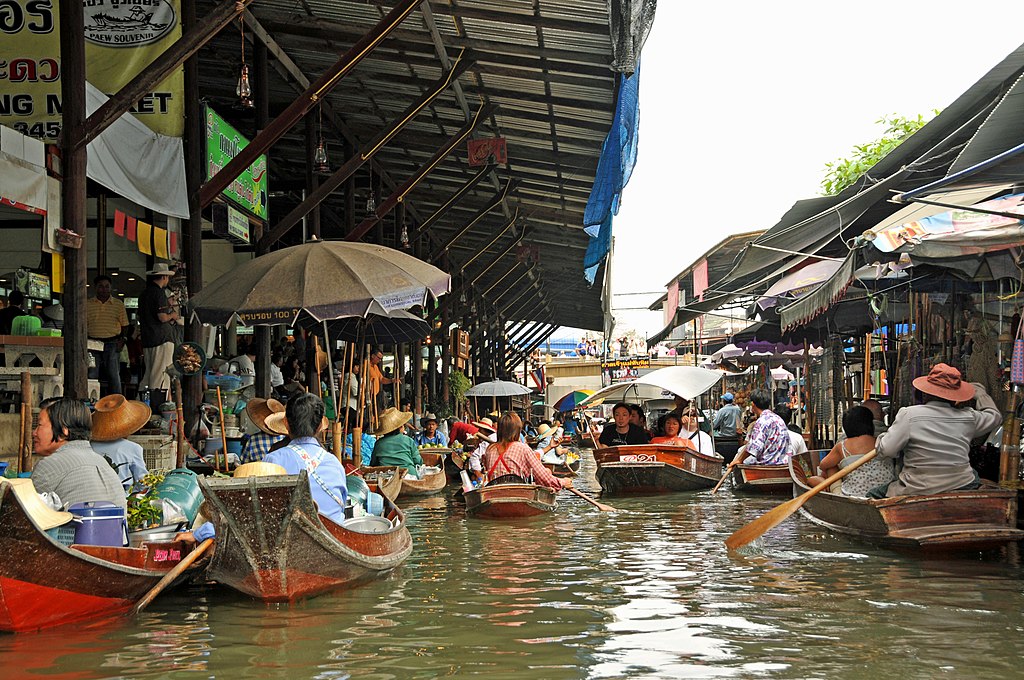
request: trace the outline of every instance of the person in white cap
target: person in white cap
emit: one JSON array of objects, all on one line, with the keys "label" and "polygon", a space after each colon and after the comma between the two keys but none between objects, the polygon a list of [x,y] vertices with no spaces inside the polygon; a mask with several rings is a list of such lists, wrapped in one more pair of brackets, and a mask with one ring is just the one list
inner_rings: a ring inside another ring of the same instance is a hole
[{"label": "person in white cap", "polygon": [[164,370],[172,363],[176,332],[174,325],[180,317],[177,307],[171,304],[165,290],[174,272],[166,263],[159,263],[153,270],[147,271],[147,286],[139,300],[139,314],[146,371],[140,386],[151,390],[150,404],[162,404],[166,397],[166,391],[170,385],[170,379]]}]

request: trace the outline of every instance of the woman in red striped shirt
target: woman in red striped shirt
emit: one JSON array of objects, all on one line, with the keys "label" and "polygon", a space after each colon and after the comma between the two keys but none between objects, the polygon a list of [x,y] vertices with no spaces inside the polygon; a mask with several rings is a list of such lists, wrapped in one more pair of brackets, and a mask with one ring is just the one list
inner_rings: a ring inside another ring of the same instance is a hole
[{"label": "woman in red striped shirt", "polygon": [[532,483],[558,491],[572,486],[571,480],[556,478],[541,462],[535,452],[519,439],[523,421],[514,412],[508,412],[501,416],[497,428],[497,443],[489,445],[483,455],[483,466],[488,480],[494,480],[507,475],[512,475]]}]

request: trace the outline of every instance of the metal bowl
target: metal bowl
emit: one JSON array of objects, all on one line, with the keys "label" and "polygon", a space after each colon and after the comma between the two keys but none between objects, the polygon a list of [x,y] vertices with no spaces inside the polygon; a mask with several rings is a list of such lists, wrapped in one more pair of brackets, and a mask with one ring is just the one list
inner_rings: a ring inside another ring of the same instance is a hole
[{"label": "metal bowl", "polygon": [[344,520],[340,525],[346,529],[357,533],[372,534],[386,533],[392,530],[393,526],[390,520],[384,517],[374,516],[364,516]]}]

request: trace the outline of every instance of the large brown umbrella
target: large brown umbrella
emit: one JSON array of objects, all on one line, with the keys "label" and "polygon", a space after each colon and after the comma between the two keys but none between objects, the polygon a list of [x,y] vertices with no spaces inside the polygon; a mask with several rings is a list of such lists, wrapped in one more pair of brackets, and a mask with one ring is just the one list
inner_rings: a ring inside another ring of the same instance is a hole
[{"label": "large brown umbrella", "polygon": [[441,270],[401,251],[372,244],[334,241],[314,241],[260,256],[229,271],[207,286],[190,300],[189,309],[203,323],[225,325],[235,316],[244,325],[294,324],[300,314],[304,312],[318,321],[375,314],[385,316],[394,311],[424,304],[429,296],[439,296],[450,290],[450,276]]}]

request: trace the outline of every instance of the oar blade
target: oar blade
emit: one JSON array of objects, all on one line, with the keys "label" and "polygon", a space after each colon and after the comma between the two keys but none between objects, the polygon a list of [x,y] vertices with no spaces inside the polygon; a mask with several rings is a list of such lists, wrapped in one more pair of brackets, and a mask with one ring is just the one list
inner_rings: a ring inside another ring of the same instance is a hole
[{"label": "oar blade", "polygon": [[725,540],[725,544],[731,550],[736,550],[750,543],[786,519],[801,507],[805,499],[801,496],[780,505],[737,530]]}]

